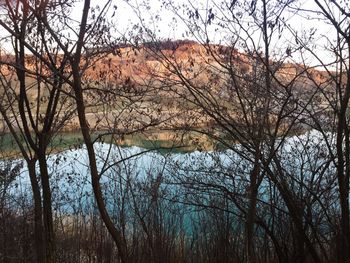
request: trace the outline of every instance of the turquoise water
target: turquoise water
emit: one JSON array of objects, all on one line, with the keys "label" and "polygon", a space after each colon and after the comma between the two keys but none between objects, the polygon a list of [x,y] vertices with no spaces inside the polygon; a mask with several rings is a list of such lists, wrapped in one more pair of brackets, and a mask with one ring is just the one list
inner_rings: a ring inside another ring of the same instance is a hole
[{"label": "turquoise water", "polygon": [[[249,174],[252,168],[252,156],[241,145],[234,145],[231,150],[204,152],[195,151],[188,153],[167,153],[147,150],[139,147],[119,147],[115,145],[96,143],[95,148],[101,178],[100,180],[107,206],[114,220],[118,221],[120,214],[124,213],[127,217],[132,218],[136,207],[142,215],[170,221],[177,220],[177,224],[192,229],[191,224],[200,220],[201,212],[208,206],[234,214],[238,211],[233,202],[233,198],[239,198],[243,206],[247,205],[247,190],[249,186]],[[91,187],[88,160],[85,148],[81,147],[48,156],[48,164],[53,197],[53,207],[56,212],[62,214],[88,214],[97,212]],[[280,160],[291,187],[302,198],[308,195],[307,189],[313,189],[317,186],[321,188],[329,185],[329,180],[334,172],[334,168],[331,164],[324,173],[320,174],[330,156],[323,136],[314,130],[303,135],[291,137],[280,145],[276,142],[277,147],[276,154]],[[10,193],[16,196],[22,196],[30,206],[31,202],[30,183],[25,166],[10,188]],[[265,176],[259,189],[259,196],[258,211],[265,212],[265,202],[268,203],[271,194],[278,194],[277,190],[271,191],[272,184]],[[313,209],[317,212],[320,207],[320,203],[315,202]],[[327,197],[319,196],[319,202],[327,202]],[[332,146],[334,139],[331,134],[327,138]],[[278,206],[282,210],[286,209],[282,201]],[[273,163],[270,169],[275,169]]]}]

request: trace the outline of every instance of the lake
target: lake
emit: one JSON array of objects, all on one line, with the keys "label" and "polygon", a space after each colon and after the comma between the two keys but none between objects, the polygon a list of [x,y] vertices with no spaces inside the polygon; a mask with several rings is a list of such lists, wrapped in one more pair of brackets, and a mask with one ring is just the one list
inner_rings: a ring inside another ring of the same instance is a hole
[{"label": "lake", "polygon": [[[234,214],[238,211],[235,202],[240,201],[244,206],[248,203],[247,190],[249,186],[249,177],[252,167],[252,155],[239,144],[234,144],[230,150],[214,151],[195,151],[182,153],[178,152],[151,150],[135,146],[129,147],[122,147],[115,144],[96,143],[95,148],[98,164],[98,168],[102,175],[100,180],[108,209],[116,222],[122,208],[125,214],[132,214],[136,206],[145,213],[155,204],[160,205],[167,215],[182,215],[182,220],[194,220],[199,218],[198,212],[194,218],[194,212],[201,211],[206,207],[225,209]],[[276,141],[277,148],[276,153],[285,171],[285,179],[290,185],[292,191],[302,198],[309,196],[309,190],[322,193],[330,184],[330,180],[334,177],[334,168],[333,164],[323,170],[330,157],[325,141],[320,133],[316,131],[310,131],[302,135],[289,137],[283,142]],[[88,161],[86,149],[82,146],[76,148],[49,155],[47,159],[53,196],[52,198],[54,211],[59,214],[86,214],[97,213],[91,186]],[[265,175],[259,190],[258,213],[264,213],[269,205],[271,195],[279,201],[274,205],[282,211],[286,209],[277,189],[268,177]],[[26,167],[22,167],[20,174],[12,184],[10,192],[15,196],[21,196],[23,200],[29,207],[32,203],[30,185]],[[315,213],[322,210],[322,206],[333,193],[326,195],[320,195],[313,206]],[[329,142],[334,143],[334,135],[327,134]],[[263,151],[268,152],[268,144]],[[270,169],[275,169],[272,163]]]}]

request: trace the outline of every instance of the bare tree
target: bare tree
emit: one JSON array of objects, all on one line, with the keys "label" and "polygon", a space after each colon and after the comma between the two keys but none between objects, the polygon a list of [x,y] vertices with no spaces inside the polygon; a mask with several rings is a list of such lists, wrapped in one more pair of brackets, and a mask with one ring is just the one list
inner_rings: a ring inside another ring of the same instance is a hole
[{"label": "bare tree", "polygon": [[[67,62],[58,52],[57,46],[50,44],[51,39],[47,37],[46,32],[43,28],[43,23],[37,18],[43,16],[57,22],[57,17],[48,15],[45,10],[57,6],[53,3],[22,1],[6,1],[1,7],[6,16],[0,22],[2,29],[8,36],[7,43],[12,43],[12,47],[8,53],[2,52],[1,63],[2,69],[1,73],[2,93],[1,114],[19,149],[22,157],[26,160],[32,187],[35,211],[36,254],[38,262],[54,262],[55,254],[54,234],[51,191],[46,156],[52,138],[63,126],[70,117],[74,109],[69,101],[70,94],[65,93],[63,88],[64,78],[63,71],[66,66]],[[39,171],[36,167],[37,162],[39,163]]]},{"label": "bare tree", "polygon": [[[143,36],[149,48],[149,52],[164,69],[150,72],[159,80],[159,87],[170,91],[172,95],[178,99],[179,108],[186,109],[183,113],[183,124],[178,124],[178,128],[205,134],[232,150],[248,162],[246,169],[250,171],[246,176],[248,182],[244,195],[246,199],[233,198],[237,193],[228,187],[219,184],[214,179],[210,184],[205,177],[201,180],[191,178],[192,173],[183,184],[194,189],[204,184],[205,189],[215,188],[229,196],[244,215],[245,225],[246,261],[256,262],[254,245],[258,241],[254,236],[255,229],[263,229],[272,241],[281,262],[291,255],[283,255],[281,248],[284,241],[276,238],[275,227],[269,224],[264,217],[259,216],[264,206],[261,193],[267,184],[276,189],[284,204],[281,210],[286,210],[295,233],[292,237],[295,241],[295,252],[291,257],[301,263],[310,257],[316,262],[322,262],[320,254],[326,258],[328,254],[320,239],[320,230],[307,213],[314,202],[321,206],[319,213],[323,214],[328,212],[312,184],[316,183],[321,187],[329,187],[328,194],[332,195],[333,184],[322,179],[332,170],[330,159],[324,158],[317,164],[313,164],[314,158],[304,162],[303,156],[298,156],[301,160],[300,174],[291,172],[289,154],[283,153],[290,143],[289,136],[306,132],[305,118],[325,91],[319,88],[320,80],[311,81],[310,77],[324,74],[307,65],[289,63],[293,56],[301,49],[300,45],[294,45],[286,38],[298,35],[290,33],[288,23],[285,18],[292,15],[296,11],[289,8],[294,4],[290,1],[210,2],[203,5],[192,1],[184,5],[178,5],[172,1],[164,3],[166,8],[172,10],[175,18],[187,28],[186,34],[200,43],[200,46],[190,41],[178,42],[168,42],[168,48],[164,48],[166,41],[157,39],[156,32],[150,29],[141,17],[139,26],[143,29],[136,36],[138,41]],[[313,146],[312,151],[316,154],[324,155],[324,145]],[[279,201],[269,198],[271,213],[275,213]],[[304,166],[317,165],[317,170],[307,171]],[[302,144],[305,148],[302,152],[309,154],[308,143]],[[225,36],[219,38],[215,38],[214,32],[219,32]],[[193,52],[184,58],[181,51]],[[188,109],[185,102],[189,102],[193,107]],[[311,118],[318,119],[319,115],[314,114]],[[140,10],[133,6],[139,15]],[[312,30],[308,38],[312,38]],[[231,179],[233,175],[226,175]]]},{"label": "bare tree", "polygon": [[[330,2],[314,0],[312,9],[301,5],[291,5],[291,9],[295,11],[299,11],[300,16],[306,15],[315,21],[320,21],[327,29],[329,34],[324,34],[316,29],[312,29],[310,40],[304,38],[295,30],[291,30],[297,42],[304,52],[303,58],[312,57],[314,66],[323,71],[318,73],[311,69],[308,72],[309,81],[313,83],[317,88],[319,95],[313,102],[313,107],[308,109],[308,113],[310,120],[309,125],[314,128],[320,131],[323,139],[326,143],[330,161],[335,167],[333,171],[338,191],[336,199],[339,205],[339,211],[333,211],[338,215],[332,215],[339,217],[339,225],[337,221],[332,227],[332,231],[335,237],[336,255],[338,262],[346,262],[349,258],[349,156],[349,151],[348,106],[350,90],[349,77],[349,21],[348,8],[346,4],[333,1]],[[317,38],[319,42],[324,43],[323,47],[314,44]]]}]

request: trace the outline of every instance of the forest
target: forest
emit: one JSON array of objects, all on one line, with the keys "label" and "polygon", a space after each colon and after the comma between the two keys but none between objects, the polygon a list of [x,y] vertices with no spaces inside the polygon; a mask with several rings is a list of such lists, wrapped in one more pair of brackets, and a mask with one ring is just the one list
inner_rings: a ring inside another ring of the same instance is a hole
[{"label": "forest", "polygon": [[349,198],[350,184],[350,2],[345,0],[48,0],[2,0],[0,4],[0,262],[9,263],[182,263],[186,262],[205,263],[295,263],[350,262],[350,221]]}]

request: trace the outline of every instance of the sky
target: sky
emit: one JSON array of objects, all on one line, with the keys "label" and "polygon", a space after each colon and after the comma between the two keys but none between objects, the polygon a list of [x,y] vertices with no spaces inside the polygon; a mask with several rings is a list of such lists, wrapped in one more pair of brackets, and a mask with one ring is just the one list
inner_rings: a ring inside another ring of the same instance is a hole
[{"label": "sky", "polygon": [[[133,24],[141,22],[148,26],[159,38],[168,39],[195,39],[194,37],[186,34],[188,28],[174,12],[161,8],[161,1],[155,0],[148,0],[144,1],[136,0],[129,0],[127,5],[126,1],[115,1],[118,8],[113,19],[118,30],[115,35],[122,34],[128,36],[128,32],[133,31]],[[321,55],[323,60],[329,62],[333,59],[324,51],[324,47],[329,44],[326,38],[335,39],[336,37],[332,26],[326,24],[321,20],[322,16],[312,13],[308,15],[299,12],[292,14],[295,10],[291,9],[284,16],[287,24],[292,28],[298,32],[298,37],[302,37],[303,34],[307,35],[310,31],[314,31],[313,42],[311,47],[315,50],[319,50],[318,54]],[[207,14],[207,10],[220,1],[202,0],[177,0],[172,1],[178,5],[186,4],[195,7],[202,7],[197,9],[201,12],[204,18]],[[272,44],[272,48],[284,52],[289,46],[294,46],[296,41],[294,36],[284,30],[281,39],[277,39],[277,35]],[[230,33],[228,30],[215,30],[215,25],[208,28],[211,43],[221,43],[228,44],[227,37]],[[307,10],[315,11],[319,9],[313,0],[300,0],[298,7]],[[311,56],[302,55],[295,52],[292,59],[296,62],[304,60],[306,63],[315,64],[319,63]],[[252,27],[249,32],[253,35],[254,42],[261,43],[262,33],[255,33]],[[102,5],[105,0],[92,0],[92,6],[97,5]],[[160,20],[153,23],[148,21],[152,21],[157,15]],[[178,12],[183,16],[188,19],[187,13]],[[141,14],[134,11],[139,9],[143,11]],[[146,5],[141,3],[146,2]],[[76,9],[81,11],[81,8]],[[305,44],[312,44],[310,42]]]},{"label": "sky", "polygon": [[[111,5],[117,5],[116,13],[112,16],[114,9],[112,8],[107,16],[114,24],[116,29],[112,35],[117,38],[123,35],[127,38],[130,38],[130,31],[134,36],[136,31],[133,25],[141,23],[146,26],[160,38],[165,39],[195,39],[194,37],[185,33],[189,29],[174,12],[161,8],[161,1],[157,0],[129,0],[127,1],[113,0]],[[332,39],[336,37],[332,28],[324,23],[320,21],[320,17],[315,14],[311,14],[317,18],[313,19],[306,15],[302,16],[300,11],[292,16],[292,11],[285,14],[286,23],[292,28],[298,31],[298,36],[302,36],[303,31],[308,32],[313,29],[317,30],[315,31],[313,42],[315,50],[323,50],[327,43],[325,36]],[[178,5],[186,4],[193,5],[192,10],[196,7],[203,6],[198,8],[199,12],[203,17],[207,16],[208,9],[221,1],[201,0],[173,0]],[[211,43],[220,43],[227,44],[231,41],[228,37],[230,34],[229,29],[223,30],[215,30],[215,23],[219,20],[214,18],[214,23],[208,29]],[[296,38],[285,30],[282,35],[282,39],[273,39],[272,47],[283,52],[288,48],[288,45],[293,46]],[[82,1],[78,1],[72,9],[71,17],[78,22],[81,17],[83,5]],[[318,9],[313,0],[300,0],[301,8],[314,11]],[[261,33],[255,31],[253,27],[247,28],[255,43],[261,43]],[[306,59],[307,63],[313,64],[318,63],[312,57],[308,58],[302,57],[295,52],[293,55],[296,62]],[[108,0],[91,0],[91,7],[103,6]],[[2,43],[2,49],[11,50],[9,43],[5,44]],[[325,51],[323,57],[325,61],[331,59]],[[178,12],[178,14],[188,18],[187,12]],[[0,30],[0,37],[5,36],[4,32]],[[246,37],[242,31],[241,38]]]}]

